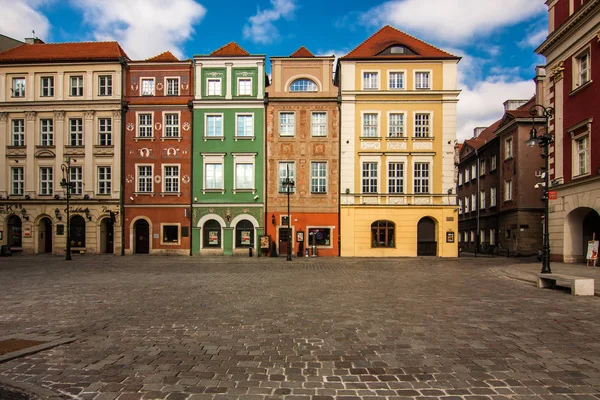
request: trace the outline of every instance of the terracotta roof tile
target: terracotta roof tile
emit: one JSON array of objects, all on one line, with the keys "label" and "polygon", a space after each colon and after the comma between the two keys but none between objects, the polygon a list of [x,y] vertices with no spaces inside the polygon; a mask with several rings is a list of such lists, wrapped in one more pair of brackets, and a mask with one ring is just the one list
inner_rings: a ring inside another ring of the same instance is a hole
[{"label": "terracotta roof tile", "polygon": [[302,46],[295,51],[295,52],[290,55],[290,57],[307,58],[312,57],[310,58],[315,57],[314,54],[309,51],[306,47]]},{"label": "terracotta roof tile", "polygon": [[495,132],[501,124],[502,120],[498,120],[481,132],[477,138],[465,140],[465,143],[476,149],[480,148],[491,140],[496,136]]},{"label": "terracotta roof tile", "polygon": [[166,51],[162,53],[153,57],[146,59],[145,61],[166,62],[181,61],[176,57],[169,51]]},{"label": "terracotta roof tile", "polygon": [[231,56],[247,56],[250,54],[242,48],[235,42],[230,42],[222,47],[210,53],[210,56],[222,56],[226,57]]},{"label": "terracotta roof tile", "polygon": [[524,104],[519,107],[515,110],[506,111],[508,112],[506,113],[516,118],[531,118],[532,116],[529,111],[531,107],[535,104],[535,96],[534,96],[530,99]]},{"label": "terracotta roof tile", "polygon": [[[437,48],[399,30],[388,25],[386,25],[367,39],[353,50],[345,56],[340,58],[341,60],[358,59],[410,59],[429,58],[452,59],[460,59],[460,58]],[[393,45],[402,45],[412,50],[416,54],[400,54],[378,55],[383,51]]]},{"label": "terracotta roof tile", "polygon": [[124,51],[117,42],[81,42],[77,43],[25,44],[9,50],[0,53],[0,62],[7,63],[30,62],[53,62],[76,61],[101,61],[112,60],[117,61],[122,57],[129,59]]}]

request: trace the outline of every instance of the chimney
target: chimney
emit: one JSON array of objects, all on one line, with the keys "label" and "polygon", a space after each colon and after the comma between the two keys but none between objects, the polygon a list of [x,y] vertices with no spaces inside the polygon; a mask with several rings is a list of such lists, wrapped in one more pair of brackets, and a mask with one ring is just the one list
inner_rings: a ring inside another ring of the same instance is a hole
[{"label": "chimney", "polygon": [[518,109],[521,106],[528,102],[530,100],[507,100],[503,103],[504,105],[504,111],[510,111]]},{"label": "chimney", "polygon": [[34,44],[35,42],[35,38],[31,37],[33,38],[26,38],[24,39],[26,44]]},{"label": "chimney", "polygon": [[536,66],[536,75],[534,79],[536,89],[535,98],[535,103],[538,104],[544,105],[545,96],[544,92],[545,86],[544,88],[544,84],[546,77],[546,72],[545,67],[541,66]]},{"label": "chimney", "polygon": [[487,127],[477,127],[474,129],[474,133],[473,138],[477,138]]}]

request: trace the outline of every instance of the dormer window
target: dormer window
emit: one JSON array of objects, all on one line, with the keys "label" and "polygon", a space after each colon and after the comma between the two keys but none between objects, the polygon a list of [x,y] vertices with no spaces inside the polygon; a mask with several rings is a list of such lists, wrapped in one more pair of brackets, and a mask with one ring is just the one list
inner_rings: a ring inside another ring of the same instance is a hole
[{"label": "dormer window", "polygon": [[403,45],[397,44],[389,47],[382,51],[379,55],[415,55],[418,53],[416,53],[409,48]]},{"label": "dormer window", "polygon": [[303,78],[302,79],[298,79],[292,82],[290,86],[290,92],[314,92],[318,91],[318,87],[315,82],[309,79]]}]

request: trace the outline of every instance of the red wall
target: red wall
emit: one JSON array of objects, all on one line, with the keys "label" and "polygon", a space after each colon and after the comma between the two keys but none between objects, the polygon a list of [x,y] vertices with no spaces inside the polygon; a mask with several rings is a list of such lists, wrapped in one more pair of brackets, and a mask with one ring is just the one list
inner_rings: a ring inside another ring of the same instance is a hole
[{"label": "red wall", "polygon": [[554,28],[555,30],[566,21],[569,17],[569,4],[570,0],[559,0],[559,2],[555,5],[553,9],[554,15]]}]

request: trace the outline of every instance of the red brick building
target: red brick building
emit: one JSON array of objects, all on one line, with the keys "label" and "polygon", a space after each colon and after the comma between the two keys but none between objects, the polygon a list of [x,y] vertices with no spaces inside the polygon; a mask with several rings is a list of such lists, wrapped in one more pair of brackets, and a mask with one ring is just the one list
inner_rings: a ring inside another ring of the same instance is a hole
[{"label": "red brick building", "polygon": [[126,254],[189,254],[190,242],[191,166],[192,122],[190,107],[193,90],[192,60],[180,61],[168,51],[155,57],[142,61],[132,61],[128,64],[126,73],[125,98],[128,108],[125,121],[125,128],[123,193],[125,217],[124,222],[124,246]]}]

